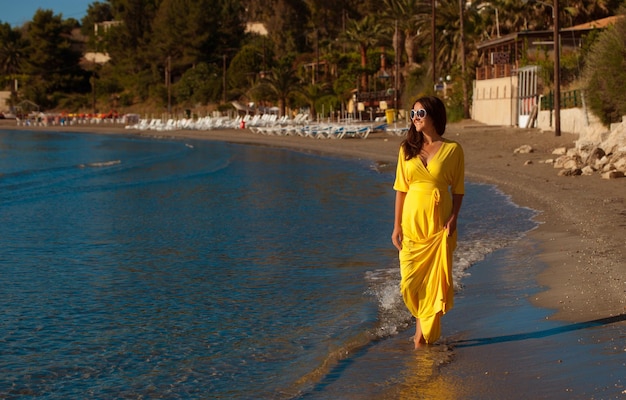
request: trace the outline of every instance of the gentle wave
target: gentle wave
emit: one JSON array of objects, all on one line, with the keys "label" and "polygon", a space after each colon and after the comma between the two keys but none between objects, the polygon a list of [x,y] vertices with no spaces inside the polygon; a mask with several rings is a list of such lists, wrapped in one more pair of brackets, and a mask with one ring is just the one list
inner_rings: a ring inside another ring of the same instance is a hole
[{"label": "gentle wave", "polygon": [[[75,192],[91,193],[106,190],[115,190],[132,187],[160,184],[188,179],[194,179],[217,173],[226,169],[231,165],[231,158],[207,160],[199,168],[195,165],[190,166],[168,168],[167,165],[178,165],[192,153],[195,148],[192,144],[185,144],[183,149],[179,148],[167,152],[129,159],[123,163],[121,159],[83,163],[68,165],[52,165],[48,168],[15,170],[0,176],[0,200],[6,205],[29,201]],[[196,158],[202,157],[196,154]]]},{"label": "gentle wave", "polygon": [[307,374],[303,376],[294,382],[292,387],[279,390],[280,398],[290,399],[297,398],[317,384],[335,368],[339,362],[348,358],[353,355],[359,350],[371,344],[376,339],[367,332],[363,332],[343,343],[343,346],[330,350],[324,359]]},{"label": "gentle wave", "polygon": [[121,164],[121,160],[111,160],[113,161],[96,162],[84,164],[79,164],[78,167],[81,168],[89,167],[98,168],[106,167]]}]

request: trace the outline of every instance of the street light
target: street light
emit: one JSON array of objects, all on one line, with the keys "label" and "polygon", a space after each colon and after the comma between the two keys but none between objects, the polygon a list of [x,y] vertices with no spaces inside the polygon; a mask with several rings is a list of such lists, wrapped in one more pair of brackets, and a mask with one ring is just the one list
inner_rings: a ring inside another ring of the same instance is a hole
[{"label": "street light", "polygon": [[222,57],[223,64],[222,73],[222,91],[223,89],[222,96],[222,101],[224,105],[226,102],[226,54],[223,54]]},{"label": "street light", "polygon": [[167,56],[166,71],[166,78],[167,98],[168,98],[167,107],[168,116],[171,115],[171,71],[171,56]]},{"label": "street light", "polygon": [[554,0],[553,14],[554,24],[554,71],[555,93],[554,100],[555,98],[555,136],[561,136],[560,117],[560,47],[559,32],[560,28],[559,19],[559,4],[558,0]]},{"label": "street light", "polygon": [[433,84],[437,84],[436,74],[437,76],[436,69],[436,40],[435,36],[436,26],[436,0],[431,0],[431,47],[432,69],[432,78]]},{"label": "street light", "polygon": [[396,116],[399,108],[398,106],[399,74],[399,67],[400,59],[398,31],[398,21],[396,18],[395,22],[395,26],[394,39],[396,42],[395,60],[394,64],[395,68],[394,81],[394,107],[396,111]]}]

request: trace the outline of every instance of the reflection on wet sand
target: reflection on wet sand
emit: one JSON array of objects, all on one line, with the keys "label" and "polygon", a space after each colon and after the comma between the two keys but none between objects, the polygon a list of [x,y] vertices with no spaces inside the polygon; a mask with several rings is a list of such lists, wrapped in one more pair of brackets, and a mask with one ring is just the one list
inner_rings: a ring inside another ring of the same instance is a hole
[{"label": "reflection on wet sand", "polygon": [[445,367],[454,357],[453,351],[445,344],[430,346],[425,346],[415,350],[413,356],[407,358],[404,367],[397,377],[397,384],[389,385],[389,389],[383,398],[394,399],[412,399],[447,400],[465,397],[465,390],[460,378],[440,375],[440,369]]}]

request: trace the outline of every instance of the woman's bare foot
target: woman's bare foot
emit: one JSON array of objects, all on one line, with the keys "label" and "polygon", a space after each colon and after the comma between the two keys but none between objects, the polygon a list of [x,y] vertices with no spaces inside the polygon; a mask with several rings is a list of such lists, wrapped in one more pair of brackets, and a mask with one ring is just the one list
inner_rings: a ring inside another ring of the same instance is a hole
[{"label": "woman's bare foot", "polygon": [[422,335],[418,338],[416,335],[414,338],[414,349],[416,350],[422,347],[427,343],[425,341]]},{"label": "woman's bare foot", "polygon": [[426,342],[421,330],[421,327],[419,319],[416,319],[416,332],[414,337],[413,338],[415,349],[417,349],[423,346]]}]

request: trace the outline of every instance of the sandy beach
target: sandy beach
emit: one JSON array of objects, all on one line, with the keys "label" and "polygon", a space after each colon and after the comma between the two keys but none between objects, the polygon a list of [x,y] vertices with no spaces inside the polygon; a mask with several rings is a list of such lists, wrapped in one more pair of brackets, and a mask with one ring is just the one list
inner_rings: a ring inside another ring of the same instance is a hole
[{"label": "sandy beach", "polygon": [[[536,278],[538,286],[546,289],[533,295],[533,302],[538,306],[555,311],[547,318],[575,324],[599,320],[626,328],[626,262],[624,258],[624,234],[626,230],[626,178],[606,180],[597,175],[568,177],[557,176],[558,170],[544,160],[556,158],[551,152],[558,147],[572,147],[578,136],[564,133],[558,138],[553,133],[530,129],[486,126],[470,121],[449,125],[445,137],[460,143],[464,148],[466,160],[466,179],[473,182],[493,184],[510,196],[514,203],[540,211],[536,219],[541,225],[528,236],[541,244],[541,260],[548,266]],[[267,136],[253,133],[248,130],[178,131],[161,132],[128,130],[116,125],[88,125],[57,127],[17,127],[14,121],[0,121],[0,129],[42,130],[188,138],[281,147],[300,151],[371,160],[395,169],[398,147],[403,138],[382,132],[371,133],[367,139],[318,140],[291,136]],[[522,145],[530,145],[535,150],[529,154],[514,154],[514,150]],[[615,338],[624,353],[624,337]],[[390,220],[389,235],[393,226]]]}]

